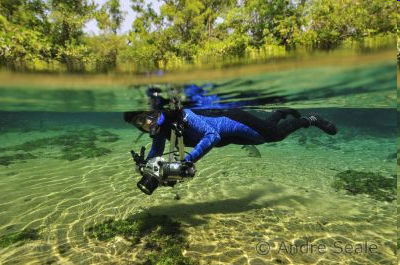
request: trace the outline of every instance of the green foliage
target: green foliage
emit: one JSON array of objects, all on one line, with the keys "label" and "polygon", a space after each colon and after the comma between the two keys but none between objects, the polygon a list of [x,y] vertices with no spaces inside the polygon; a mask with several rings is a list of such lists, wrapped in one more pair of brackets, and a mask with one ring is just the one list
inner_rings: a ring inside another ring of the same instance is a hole
[{"label": "green foliage", "polygon": [[102,34],[104,35],[90,37],[86,37],[84,41],[86,46],[90,48],[88,51],[85,65],[87,70],[95,72],[107,72],[114,69],[118,68],[118,60],[121,52],[122,54],[126,48],[126,38],[123,36],[119,36],[112,34]]},{"label": "green foliage", "polygon": [[[235,63],[243,59],[250,60],[286,56],[286,51],[298,48],[315,49],[332,49],[340,47],[357,48],[373,48],[381,46],[391,47],[394,42],[399,15],[395,8],[395,3],[385,0],[302,0],[298,1],[284,0],[267,1],[263,0],[236,1],[232,0],[159,0],[159,13],[143,0],[131,0],[135,18],[130,32],[122,36],[116,35],[125,17],[118,0],[108,0],[101,6],[97,6],[90,0],[1,0],[0,5],[0,65],[16,70],[91,72],[127,71],[139,72],[162,69],[171,70],[194,65]],[[86,23],[94,18],[103,33],[97,36],[86,36],[83,30]]]},{"label": "green foliage", "polygon": [[180,223],[173,220],[165,215],[153,215],[148,214],[144,215],[131,216],[125,220],[109,220],[88,228],[88,232],[90,237],[103,241],[109,240],[117,236],[122,236],[134,245],[143,242],[145,249],[151,251],[144,258],[143,264],[150,265],[191,265],[198,264],[191,259],[183,256],[182,251],[187,245],[186,239],[184,238]]},{"label": "green foliage", "polygon": [[100,10],[95,12],[95,17],[98,23],[99,28],[107,33],[110,33],[117,34],[117,32],[120,27],[123,20],[123,14],[120,8],[120,5],[119,0],[108,0],[101,8]]},{"label": "green foliage", "polygon": [[355,3],[351,0],[340,1],[330,0],[327,1],[323,0],[316,0],[311,8],[311,21],[312,19],[311,30],[316,31],[316,46],[323,48],[333,48],[338,46],[347,38],[361,38],[364,32],[365,23],[363,21],[368,15],[367,10],[361,7],[358,2]]},{"label": "green foliage", "polygon": [[383,33],[387,34],[396,32],[396,19],[400,16],[394,10],[393,3],[383,0],[360,0],[356,1],[350,0],[337,1],[333,0],[315,0],[310,7],[311,15],[311,31],[315,32],[316,38],[315,46],[322,48],[334,48],[338,46],[347,39],[362,41],[363,39]]},{"label": "green foliage", "polygon": [[25,229],[19,232],[16,232],[0,237],[0,247],[3,248],[9,246],[18,242],[24,242],[32,240],[38,240],[39,238],[39,231],[36,229]]},{"label": "green foliage", "polygon": [[337,190],[343,189],[355,195],[358,194],[367,194],[376,200],[387,201],[391,202],[397,198],[397,175],[389,176],[382,176],[377,173],[369,172],[360,172],[352,170],[347,170],[339,173],[334,177],[333,187]]}]

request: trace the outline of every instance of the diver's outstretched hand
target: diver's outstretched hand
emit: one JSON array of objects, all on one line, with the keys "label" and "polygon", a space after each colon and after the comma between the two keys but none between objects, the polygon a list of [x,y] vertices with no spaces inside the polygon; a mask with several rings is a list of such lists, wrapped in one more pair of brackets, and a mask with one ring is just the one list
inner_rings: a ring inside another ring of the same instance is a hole
[{"label": "diver's outstretched hand", "polygon": [[193,177],[195,175],[196,171],[194,163],[190,161],[184,161],[186,160],[182,161],[181,160],[182,165],[181,172],[182,172],[182,176],[187,177]]},{"label": "diver's outstretched hand", "polygon": [[142,147],[139,154],[132,150],[130,151],[133,159],[136,165],[136,169],[140,171],[146,165],[147,161],[144,157],[145,155],[145,147]]}]

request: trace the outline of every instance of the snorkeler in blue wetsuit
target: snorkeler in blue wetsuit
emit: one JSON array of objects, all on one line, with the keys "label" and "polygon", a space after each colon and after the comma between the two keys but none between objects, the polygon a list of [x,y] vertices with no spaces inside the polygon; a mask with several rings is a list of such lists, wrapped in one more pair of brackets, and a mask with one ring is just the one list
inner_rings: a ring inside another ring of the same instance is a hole
[{"label": "snorkeler in blue wetsuit", "polygon": [[[257,117],[241,109],[210,109],[206,110],[202,109],[184,109],[180,111],[165,111],[157,110],[145,112],[124,112],[124,120],[138,128],[142,131],[149,133],[153,140],[152,147],[148,155],[147,159],[163,155],[166,139],[170,139],[172,124],[179,120],[184,124],[183,137],[185,146],[195,147],[183,160],[194,163],[200,159],[214,147],[221,147],[229,144],[252,145],[256,145],[268,142],[274,142],[281,141],[298,129],[314,126],[331,135],[335,135],[337,132],[336,126],[315,113],[303,118],[297,110],[291,109],[282,109],[274,111],[264,120]],[[289,115],[293,117],[288,118]]]}]

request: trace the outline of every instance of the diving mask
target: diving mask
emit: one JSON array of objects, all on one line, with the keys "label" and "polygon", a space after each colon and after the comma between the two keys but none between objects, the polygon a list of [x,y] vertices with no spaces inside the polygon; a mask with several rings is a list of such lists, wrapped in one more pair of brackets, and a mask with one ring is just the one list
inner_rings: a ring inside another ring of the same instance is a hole
[{"label": "diving mask", "polygon": [[148,113],[142,113],[138,115],[132,120],[132,124],[136,127],[140,129],[141,131],[149,133],[151,137],[154,136],[160,132],[160,127],[163,123],[165,119],[165,117],[163,113],[159,112],[152,112]]}]

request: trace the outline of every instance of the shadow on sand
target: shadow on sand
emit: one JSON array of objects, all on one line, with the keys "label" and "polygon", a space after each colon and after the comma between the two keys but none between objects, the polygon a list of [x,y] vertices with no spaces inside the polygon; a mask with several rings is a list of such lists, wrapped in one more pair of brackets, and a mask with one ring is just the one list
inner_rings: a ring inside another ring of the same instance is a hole
[{"label": "shadow on sand", "polygon": [[[229,214],[245,212],[250,210],[281,206],[291,205],[295,202],[304,205],[311,203],[311,199],[295,195],[278,195],[283,193],[284,187],[273,185],[267,189],[259,189],[249,192],[246,196],[238,198],[226,199],[186,204],[187,203],[181,203],[170,205],[159,205],[148,208],[146,212],[147,212],[153,215],[167,215],[192,226],[201,225],[207,222],[207,221],[200,217],[211,214]],[[276,193],[276,198],[272,199],[262,197]]]}]

